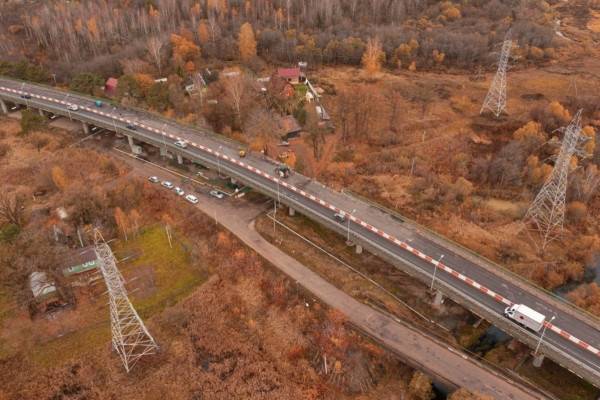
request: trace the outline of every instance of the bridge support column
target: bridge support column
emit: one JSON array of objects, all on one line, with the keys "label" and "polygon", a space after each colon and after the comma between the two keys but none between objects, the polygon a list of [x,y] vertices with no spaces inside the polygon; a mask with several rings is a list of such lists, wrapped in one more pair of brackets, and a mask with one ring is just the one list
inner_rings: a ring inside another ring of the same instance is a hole
[{"label": "bridge support column", "polygon": [[545,357],[543,354],[537,354],[539,355],[534,355],[533,364],[533,366],[537,368],[541,367],[542,364]]},{"label": "bridge support column", "polygon": [[441,306],[443,302],[444,298],[443,299],[443,294],[441,291],[437,290],[433,301],[433,307],[437,308]]},{"label": "bridge support column", "polygon": [[165,157],[169,154],[168,153],[165,147],[160,147],[160,156]]},{"label": "bridge support column", "polygon": [[288,211],[289,216],[294,216],[295,214],[295,209],[291,207],[290,208],[289,206]]},{"label": "bridge support column", "polygon": [[3,114],[8,114],[8,108],[4,100],[0,99],[0,106]]},{"label": "bridge support column", "polygon": [[355,247],[355,253],[358,254],[362,254],[363,250],[363,247],[360,245],[356,244]]},{"label": "bridge support column", "polygon": [[[82,128],[85,135],[89,135],[90,134],[89,125],[87,123],[83,122],[82,123]],[[42,111],[40,109],[40,114],[44,115],[43,114]]]},{"label": "bridge support column", "polygon": [[179,154],[177,154],[177,158],[178,164],[183,164],[183,157]]},{"label": "bridge support column", "polygon": [[43,110],[42,109],[38,109],[38,112],[41,117],[45,117],[45,114]]}]

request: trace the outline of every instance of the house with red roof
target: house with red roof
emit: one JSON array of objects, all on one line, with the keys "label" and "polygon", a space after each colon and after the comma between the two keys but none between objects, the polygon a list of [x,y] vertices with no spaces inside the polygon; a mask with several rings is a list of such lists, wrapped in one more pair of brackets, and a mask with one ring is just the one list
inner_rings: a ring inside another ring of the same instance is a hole
[{"label": "house with red roof", "polygon": [[300,68],[294,67],[296,68],[278,68],[277,72],[277,76],[285,80],[291,84],[294,85],[305,82],[306,80],[305,76],[303,72],[301,72]]}]

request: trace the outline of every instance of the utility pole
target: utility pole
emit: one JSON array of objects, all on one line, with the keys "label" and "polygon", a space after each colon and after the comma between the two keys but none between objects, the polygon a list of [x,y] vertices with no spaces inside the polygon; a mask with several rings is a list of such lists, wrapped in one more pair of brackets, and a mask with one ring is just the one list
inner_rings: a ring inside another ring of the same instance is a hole
[{"label": "utility pole", "polygon": [[497,118],[505,110],[507,97],[506,90],[507,79],[506,74],[510,53],[512,46],[512,40],[510,40],[510,30],[504,40],[496,74],[493,79],[491,85],[480,110],[480,115],[485,109],[489,109]]},{"label": "utility pole", "polygon": [[95,229],[94,234],[95,252],[100,270],[103,276],[108,290],[111,322],[112,344],[114,349],[119,355],[127,372],[129,372],[141,357],[148,354],[155,354],[158,350],[158,346],[150,334],[128,298],[123,278],[116,265],[116,260],[110,248],[106,243],[99,230]]},{"label": "utility pole", "polygon": [[534,352],[534,356],[537,356],[537,354],[541,345],[542,342],[547,328],[549,323],[553,323],[552,322],[556,317],[557,316],[553,316],[547,323],[544,323],[544,328],[541,335]]},{"label": "utility pole", "polygon": [[565,209],[565,203],[569,169],[573,155],[585,157],[585,152],[581,150],[581,144],[590,139],[581,134],[581,116],[582,110],[580,109],[566,128],[562,129],[564,136],[561,147],[552,172],[535,198],[525,216],[524,222],[533,226],[533,230],[538,231],[542,239],[541,250],[545,249],[546,245],[560,234],[563,228]]}]

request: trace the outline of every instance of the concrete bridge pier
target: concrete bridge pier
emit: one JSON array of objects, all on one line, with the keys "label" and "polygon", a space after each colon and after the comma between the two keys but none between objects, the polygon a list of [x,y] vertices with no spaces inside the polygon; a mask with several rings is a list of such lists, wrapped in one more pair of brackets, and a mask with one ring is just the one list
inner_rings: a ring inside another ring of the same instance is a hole
[{"label": "concrete bridge pier", "polygon": [[4,100],[0,99],[0,106],[3,114],[8,114],[8,108]]},{"label": "concrete bridge pier", "polygon": [[294,216],[295,214],[295,209],[291,207],[289,207],[288,210],[288,215],[290,216]]},{"label": "concrete bridge pier", "polygon": [[433,300],[433,307],[438,308],[442,305],[444,300],[443,293],[439,290],[437,290],[435,294],[435,296]]},{"label": "concrete bridge pier", "polygon": [[38,109],[38,112],[41,117],[45,117],[45,114],[43,110],[42,109]]},{"label": "concrete bridge pier", "polygon": [[168,154],[168,152],[166,148],[164,147],[160,147],[160,156],[162,157],[166,157]]},{"label": "concrete bridge pier", "polygon": [[538,368],[542,366],[543,361],[545,357],[543,354],[537,354],[539,355],[534,355],[533,363],[532,363],[534,367]]},{"label": "concrete bridge pier", "polygon": [[363,250],[363,247],[360,245],[356,244],[355,247],[355,253],[358,254],[362,254]]},{"label": "concrete bridge pier", "polygon": [[179,154],[177,154],[177,158],[178,164],[183,164],[183,157]]},{"label": "concrete bridge pier", "polygon": [[133,149],[135,145],[134,140],[133,142],[133,137],[129,135],[127,135],[128,143],[131,149]]},{"label": "concrete bridge pier", "polygon": [[[89,135],[90,133],[89,125],[87,123],[83,122],[82,123],[82,128],[85,135]],[[40,114],[43,115],[43,114],[40,109]]]}]

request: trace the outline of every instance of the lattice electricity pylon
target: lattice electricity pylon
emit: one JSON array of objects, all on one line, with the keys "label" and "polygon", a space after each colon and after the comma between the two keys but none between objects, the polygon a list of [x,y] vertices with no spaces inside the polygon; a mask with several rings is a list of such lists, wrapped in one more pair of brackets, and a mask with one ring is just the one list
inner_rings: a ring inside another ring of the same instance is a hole
[{"label": "lattice electricity pylon", "polygon": [[507,97],[506,91],[507,81],[507,69],[510,53],[512,46],[512,40],[510,40],[510,36],[507,32],[502,48],[497,71],[492,81],[491,85],[480,110],[480,115],[486,109],[488,109],[494,113],[496,117],[499,117],[501,113],[505,110]]},{"label": "lattice electricity pylon", "polygon": [[533,229],[539,232],[542,240],[541,250],[545,249],[547,244],[559,236],[563,228],[568,175],[573,155],[585,157],[585,152],[581,150],[581,145],[590,138],[581,134],[581,117],[582,109],[578,111],[566,128],[561,129],[565,134],[553,170],[534,200],[525,216],[525,223],[533,225]]},{"label": "lattice electricity pylon", "polygon": [[155,353],[158,349],[158,345],[150,334],[128,298],[123,278],[116,265],[116,261],[110,248],[105,242],[98,229],[94,230],[95,251],[101,272],[103,276],[108,290],[111,322],[112,344],[114,349],[119,355],[128,373],[142,356]]}]

